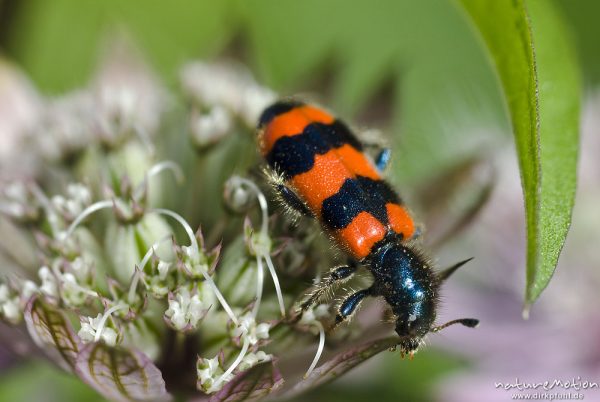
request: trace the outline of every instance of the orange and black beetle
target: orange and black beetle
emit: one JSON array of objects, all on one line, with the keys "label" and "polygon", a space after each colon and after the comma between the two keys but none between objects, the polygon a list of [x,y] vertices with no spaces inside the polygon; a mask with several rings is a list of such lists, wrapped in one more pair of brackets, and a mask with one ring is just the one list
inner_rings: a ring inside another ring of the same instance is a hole
[{"label": "orange and black beetle", "polygon": [[333,269],[302,306],[303,311],[317,302],[331,286],[350,278],[359,266],[365,266],[375,279],[370,287],[347,296],[338,309],[336,324],[346,320],[367,296],[383,297],[391,308],[396,320],[396,331],[400,337],[399,344],[403,353],[414,353],[427,333],[436,332],[449,325],[459,323],[469,327],[477,326],[478,320],[469,318],[456,320],[435,327],[435,321],[441,283],[468,259],[440,272],[435,272],[425,254],[411,243],[416,234],[414,222],[398,194],[379,176],[389,159],[389,151],[383,148],[373,164],[363,151],[363,146],[344,123],[320,108],[295,101],[288,100],[275,103],[262,112],[258,125],[258,139],[260,151],[277,177],[275,187],[287,204],[298,212],[316,217],[335,242],[351,256],[351,264]]}]

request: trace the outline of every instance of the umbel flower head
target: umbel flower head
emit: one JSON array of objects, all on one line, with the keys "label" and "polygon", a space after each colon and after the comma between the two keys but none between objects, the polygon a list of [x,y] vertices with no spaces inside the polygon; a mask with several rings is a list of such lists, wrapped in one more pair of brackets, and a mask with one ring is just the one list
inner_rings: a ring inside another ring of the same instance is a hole
[{"label": "umbel flower head", "polygon": [[52,99],[42,97],[12,68],[3,64],[1,71],[11,84],[9,93],[0,93],[0,98],[17,97],[23,110],[6,117],[14,141],[10,152],[3,152],[0,194],[1,251],[0,314],[3,332],[17,333],[25,328],[36,348],[32,348],[91,386],[108,399],[124,401],[216,398],[222,400],[258,399],[276,391],[289,397],[331,380],[371,356],[396,344],[395,336],[373,340],[393,330],[386,325],[370,326],[366,335],[357,321],[328,335],[328,355],[340,348],[344,352],[320,361],[326,329],[331,326],[334,314],[328,305],[315,306],[299,319],[291,319],[312,280],[333,265],[337,257],[314,223],[288,221],[268,199],[268,189],[259,173],[253,130],[261,110],[275,99],[275,93],[257,84],[248,72],[235,64],[194,62],[181,69],[182,96],[170,96],[143,64],[121,48],[114,54],[110,54],[90,87]]}]

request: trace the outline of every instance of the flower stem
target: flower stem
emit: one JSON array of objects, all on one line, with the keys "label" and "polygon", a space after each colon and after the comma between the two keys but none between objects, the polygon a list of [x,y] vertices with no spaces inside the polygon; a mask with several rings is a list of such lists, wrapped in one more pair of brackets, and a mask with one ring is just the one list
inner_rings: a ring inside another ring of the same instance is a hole
[{"label": "flower stem", "polygon": [[[261,233],[263,236],[268,237],[268,206],[266,198],[255,183],[250,180],[240,177],[239,178],[240,183],[247,185],[255,194],[258,200],[262,214]],[[285,318],[285,307],[281,290],[277,274],[269,254],[269,251],[263,256],[266,262],[275,287],[280,309],[281,315]],[[260,255],[257,259],[260,259]]]},{"label": "flower stem", "polygon": [[255,319],[258,313],[259,308],[262,298],[263,287],[264,281],[264,270],[261,256],[256,256],[257,268],[257,279],[256,300],[252,312],[252,317]]},{"label": "flower stem", "polygon": [[128,301],[130,304],[134,302],[135,298],[135,294],[137,287],[139,281],[141,277],[143,269],[155,251],[155,248],[165,241],[171,238],[172,234],[168,234],[153,244],[146,253],[140,262],[138,266],[138,270],[134,273],[128,294]]},{"label": "flower stem", "polygon": [[282,293],[281,289],[275,269],[273,263],[269,254],[265,254],[265,258],[269,271],[273,280],[275,288],[282,317],[285,317],[286,313],[285,312],[285,307]]},{"label": "flower stem", "polygon": [[249,346],[249,342],[246,336],[242,348],[239,354],[235,360],[230,366],[213,384],[210,388],[214,389],[220,385],[235,369],[241,362],[247,352]]},{"label": "flower stem", "polygon": [[319,343],[317,351],[315,356],[309,368],[304,376],[305,379],[310,375],[316,366],[324,349],[325,337],[324,327],[320,321],[316,320],[314,324],[319,330]]},{"label": "flower stem", "polygon": [[133,195],[134,199],[139,199],[142,195],[147,184],[150,179],[163,171],[168,170],[172,172],[175,177],[175,179],[178,184],[182,183],[184,179],[184,175],[179,165],[172,161],[166,160],[168,161],[163,161],[156,164],[151,167],[146,174],[144,179],[137,187]]},{"label": "flower stem", "polygon": [[113,207],[114,202],[110,200],[103,200],[105,201],[100,201],[93,204],[89,206],[83,211],[79,214],[66,231],[62,236],[62,240],[65,241],[72,233],[83,220],[94,213],[100,210]]},{"label": "flower stem", "polygon": [[99,323],[95,333],[94,342],[98,342],[101,338],[102,332],[107,320],[113,312],[127,308],[129,308],[130,307],[124,304],[117,304],[106,311],[102,317]]}]

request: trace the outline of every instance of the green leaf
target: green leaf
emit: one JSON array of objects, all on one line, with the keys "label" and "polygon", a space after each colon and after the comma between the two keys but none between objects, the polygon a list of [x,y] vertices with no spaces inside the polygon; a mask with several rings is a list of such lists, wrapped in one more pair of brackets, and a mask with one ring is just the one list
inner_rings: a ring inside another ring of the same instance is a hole
[{"label": "green leaf", "polygon": [[81,379],[109,400],[116,401],[169,401],[173,398],[167,393],[161,372],[146,355],[136,350],[111,347],[103,343],[92,343],[85,346],[77,356],[76,371]]},{"label": "green leaf", "polygon": [[25,320],[28,331],[31,337],[34,341],[50,358],[67,371],[73,371],[78,354],[81,347],[81,342],[79,338],[73,330],[66,316],[62,313],[43,301],[40,297],[34,296],[28,303],[24,315]]},{"label": "green leaf", "polygon": [[524,315],[545,288],[553,274],[570,225],[576,182],[580,90],[578,69],[568,35],[558,14],[549,1],[495,1],[459,0],[480,33],[498,74],[511,117],[519,161],[525,202],[527,231],[527,277]]},{"label": "green leaf", "polygon": [[580,72],[570,35],[552,2],[536,0],[528,0],[527,5],[530,16],[535,48],[538,77],[540,124],[540,143],[542,176],[541,189],[540,221],[541,251],[539,269],[528,267],[527,303],[532,303],[540,294],[548,283],[553,273],[570,226],[577,181],[577,163],[579,143],[579,127],[581,88],[580,83]]},{"label": "green leaf", "polygon": [[184,61],[202,54],[212,53],[222,47],[230,32],[226,32],[232,24],[227,1],[205,1],[183,0],[174,2],[167,7],[161,0],[134,0],[130,1],[108,0],[99,2],[60,0],[49,2],[42,0],[34,0],[16,8],[12,31],[7,46],[9,51],[25,68],[42,90],[55,93],[81,85],[88,81],[96,63],[101,46],[117,32],[124,32],[131,35],[134,43],[139,44],[153,65],[171,82],[175,80],[177,70]]}]

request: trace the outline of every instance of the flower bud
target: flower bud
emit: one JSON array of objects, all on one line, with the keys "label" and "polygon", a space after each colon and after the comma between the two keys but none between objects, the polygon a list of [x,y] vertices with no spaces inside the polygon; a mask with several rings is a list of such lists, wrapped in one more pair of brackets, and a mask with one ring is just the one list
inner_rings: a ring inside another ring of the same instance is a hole
[{"label": "flower bud", "polygon": [[233,124],[231,116],[227,109],[219,106],[215,106],[206,114],[200,114],[197,112],[193,112],[190,121],[190,129],[192,140],[199,149],[203,150],[217,143],[227,135],[233,129]]},{"label": "flower bud", "polygon": [[221,377],[225,371],[220,362],[218,356],[210,359],[199,357],[197,363],[197,375],[198,379],[197,384],[198,389],[206,393],[212,393],[217,391],[229,381],[233,379],[233,374],[229,374],[226,378],[223,379],[219,388],[214,390],[213,385],[215,380]]},{"label": "flower bud", "polygon": [[234,212],[241,213],[249,211],[254,205],[256,200],[256,196],[254,190],[245,185],[239,176],[232,176],[225,182],[224,189],[224,200],[227,206]]},{"label": "flower bud", "polygon": [[8,285],[4,283],[0,283],[0,318],[6,321],[11,324],[15,325],[21,322],[23,314],[22,310],[20,306],[20,299],[18,294],[14,290],[10,289]]}]

